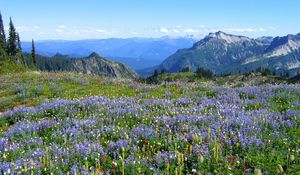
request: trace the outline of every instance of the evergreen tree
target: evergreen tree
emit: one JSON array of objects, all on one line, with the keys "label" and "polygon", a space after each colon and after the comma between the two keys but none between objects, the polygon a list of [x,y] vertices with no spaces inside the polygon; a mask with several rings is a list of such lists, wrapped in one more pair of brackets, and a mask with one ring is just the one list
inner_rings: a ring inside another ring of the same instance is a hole
[{"label": "evergreen tree", "polygon": [[161,74],[167,73],[167,69],[163,67],[161,71]]},{"label": "evergreen tree", "polygon": [[7,49],[6,40],[5,32],[1,13],[0,11],[0,60],[5,58],[6,56]]},{"label": "evergreen tree", "polygon": [[206,78],[212,78],[213,76],[213,72],[211,70],[207,69],[207,70],[201,67],[196,70],[196,75],[201,78],[203,77]]},{"label": "evergreen tree", "polygon": [[159,82],[158,78],[159,74],[158,70],[156,69],[155,68],[153,75],[147,78],[146,81],[147,83],[154,84],[158,84]]},{"label": "evergreen tree", "polygon": [[158,77],[159,74],[157,69],[155,69],[153,75],[153,77]]},{"label": "evergreen tree", "polygon": [[190,72],[190,68],[189,67],[185,67],[181,69],[180,72]]},{"label": "evergreen tree", "polygon": [[34,41],[32,38],[32,49],[31,54],[32,64],[35,68],[36,66],[36,57],[35,48]]},{"label": "evergreen tree", "polygon": [[14,26],[11,17],[10,19],[9,27],[9,31],[8,44],[7,42],[8,48],[8,53],[10,56],[14,56],[16,55],[18,50],[17,49],[18,45],[17,47],[17,35],[16,30]]},{"label": "evergreen tree", "polygon": [[20,60],[21,58],[21,62],[24,64],[25,64],[25,60],[22,50],[20,38],[19,33],[16,32],[16,39],[17,45],[16,43],[17,47],[17,55]]},{"label": "evergreen tree", "polygon": [[16,36],[17,48],[18,51],[22,52],[21,43],[19,33],[16,33]]},{"label": "evergreen tree", "polygon": [[6,44],[6,42],[5,31],[3,21],[1,11],[0,14],[0,35],[1,39],[3,39]]}]

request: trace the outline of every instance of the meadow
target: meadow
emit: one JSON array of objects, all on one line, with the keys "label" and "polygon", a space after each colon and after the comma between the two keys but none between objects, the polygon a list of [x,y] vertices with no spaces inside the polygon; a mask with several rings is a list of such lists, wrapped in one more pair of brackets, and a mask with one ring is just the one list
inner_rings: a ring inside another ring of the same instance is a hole
[{"label": "meadow", "polygon": [[98,76],[68,73],[54,73],[27,72],[3,75],[0,78],[0,173],[5,174],[147,174],[163,174],[167,175],[200,174],[300,174],[300,87],[296,85],[265,85],[240,87],[218,86],[205,81],[189,82],[170,82],[157,85],[151,85],[125,80],[112,80]]}]

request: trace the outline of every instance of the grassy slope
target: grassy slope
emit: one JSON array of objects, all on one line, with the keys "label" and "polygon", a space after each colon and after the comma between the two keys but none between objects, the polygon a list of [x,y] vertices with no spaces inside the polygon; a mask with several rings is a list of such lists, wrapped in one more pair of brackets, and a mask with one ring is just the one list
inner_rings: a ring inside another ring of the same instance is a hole
[{"label": "grassy slope", "polygon": [[198,78],[194,72],[181,72],[179,73],[171,73],[163,74],[159,75],[158,79],[161,81],[168,79],[172,81],[187,82],[204,83],[208,85],[221,86],[237,87],[252,86],[266,85],[275,84],[286,84],[288,79],[270,75],[266,76],[262,76],[261,73],[251,73],[247,75],[241,74],[235,74],[227,76],[217,77],[215,77],[211,79]]},{"label": "grassy slope", "polygon": [[[88,96],[107,96],[111,98],[125,96],[136,97],[140,97],[144,99],[153,98],[173,98],[186,97],[191,98],[197,96],[205,96],[209,98],[218,93],[205,87],[193,86],[189,83],[189,88],[183,88],[188,83],[176,84],[170,84],[166,86],[162,85],[152,85],[138,84],[133,82],[118,80],[109,80],[105,78],[97,76],[72,73],[62,72],[58,73],[36,72],[21,72],[17,73],[0,75],[0,112],[15,107],[22,105],[31,106],[35,106],[42,103],[46,99],[55,99],[57,98],[72,99],[84,98]],[[289,109],[299,110],[299,106],[293,106],[293,103],[299,100],[299,92],[286,93],[284,89],[278,89],[282,91],[276,98],[269,99],[269,103],[272,110],[277,111],[277,110],[282,111]],[[206,85],[213,85],[219,83],[216,81],[223,81],[227,83],[226,81],[238,81],[243,76],[239,75],[234,75],[226,77],[220,77],[215,80],[211,80],[207,81],[203,79],[195,79],[196,82]],[[275,156],[270,155],[266,152],[258,151],[259,155],[255,152],[250,152],[249,156],[251,157],[253,162],[262,162],[270,167],[277,163],[270,164],[269,159],[264,157],[267,155],[274,159]],[[160,75],[161,80],[168,77],[181,81],[188,81],[196,76],[192,73],[179,73],[177,74],[170,74]],[[5,131],[11,127],[10,121],[5,118],[0,118],[0,135],[5,133]],[[266,106],[257,103],[244,107],[248,110],[264,109]],[[272,77],[263,77],[252,75],[248,79],[253,79],[253,78],[273,81]],[[299,126],[298,128],[289,129],[290,135],[295,135],[295,133],[299,133]],[[299,168],[296,166],[294,167],[289,167],[290,170]],[[265,133],[266,137],[269,137],[268,133]],[[247,79],[244,83],[249,83]],[[119,123],[127,123],[123,121]],[[169,93],[170,95],[165,95]]]},{"label": "grassy slope", "polygon": [[[11,74],[0,75],[0,112],[23,105],[28,106],[35,106],[41,104],[47,99],[54,99],[58,98],[67,99],[77,99],[89,96],[107,96],[111,98],[125,96],[147,98],[164,98],[166,93],[170,92],[173,94],[170,98],[187,97],[189,92],[178,88],[178,85],[169,85],[166,87],[162,85],[155,89],[151,88],[152,86],[147,86],[143,85],[141,89],[137,83],[126,80],[109,79],[93,75],[62,72],[58,73],[40,72],[32,72],[23,72]],[[204,91],[210,91],[207,89],[201,89]],[[173,76],[178,76],[174,74]]]},{"label": "grassy slope", "polygon": [[[111,98],[125,96],[147,98],[163,98],[170,92],[174,95],[170,98],[187,97],[189,92],[178,88],[178,85],[170,85],[166,86],[162,85],[155,89],[152,89],[151,86],[140,88],[138,88],[136,83],[126,80],[109,79],[99,76],[65,72],[55,73],[30,71],[24,72],[24,68],[20,67],[17,73],[4,74],[0,75],[0,112],[23,105],[28,106],[33,106],[41,104],[47,99],[54,99],[58,98],[67,99],[74,99],[83,98],[89,96],[107,96]],[[194,73],[187,72],[185,73],[177,73],[160,75],[159,78],[162,82],[168,78],[173,81],[178,81],[184,83],[192,82],[206,85],[217,86],[222,85],[234,87],[238,87],[251,85],[272,84],[284,84],[285,80],[280,80],[273,76],[265,77],[253,74],[249,76],[237,75],[233,75],[225,77],[218,77],[211,80],[206,80],[202,78],[197,78]],[[11,69],[11,67],[7,67],[6,72]],[[210,91],[207,89],[203,89],[203,91]]]},{"label": "grassy slope", "polygon": [[18,64],[11,62],[13,61],[5,60],[1,60],[0,63],[0,75],[12,73],[24,72],[25,71],[29,69],[27,68],[22,64]]},{"label": "grassy slope", "polygon": [[16,107],[20,105],[33,106],[42,103],[46,99],[53,99],[57,98],[72,99],[87,96],[106,95],[112,97],[115,95],[120,94],[131,96],[133,95],[133,91],[129,91],[123,92],[126,90],[124,86],[120,86],[117,84],[111,85],[108,83],[101,83],[106,80],[98,76],[69,73],[58,73],[36,72],[24,72],[20,73],[3,75],[0,78],[0,84],[1,88],[0,95],[0,111],[10,108]]}]

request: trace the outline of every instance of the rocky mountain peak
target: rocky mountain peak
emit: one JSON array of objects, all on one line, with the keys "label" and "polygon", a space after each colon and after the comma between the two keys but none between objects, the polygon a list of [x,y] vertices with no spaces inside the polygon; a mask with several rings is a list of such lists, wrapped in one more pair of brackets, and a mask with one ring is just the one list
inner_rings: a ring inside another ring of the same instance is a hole
[{"label": "rocky mountain peak", "polygon": [[272,57],[283,56],[293,52],[294,51],[298,49],[300,49],[300,34],[294,35],[289,34],[289,35],[282,37],[278,37],[274,38],[270,45],[266,50],[268,53],[265,55],[268,57]]},{"label": "rocky mountain peak", "polygon": [[98,53],[94,52],[93,52],[87,57],[89,58],[96,57],[100,57],[100,55]]},{"label": "rocky mountain peak", "polygon": [[262,43],[266,45],[270,45],[274,38],[271,36],[264,36],[260,37],[255,39],[255,40]]},{"label": "rocky mountain peak", "polygon": [[187,67],[195,71],[197,68],[202,67],[212,70],[216,74],[220,74],[238,72],[248,72],[252,70],[255,70],[260,67],[265,67],[279,74],[283,74],[287,72],[293,75],[297,73],[298,69],[300,70],[300,34],[274,38],[270,37],[263,37],[255,39],[244,36],[233,35],[218,31],[219,32],[209,34],[205,38],[194,44],[194,46],[190,48],[178,50],[176,53],[168,57],[158,68],[164,68],[168,70],[168,72],[177,72]]},{"label": "rocky mountain peak", "polygon": [[235,43],[239,42],[250,41],[251,39],[247,37],[243,36],[234,35],[225,33],[226,32],[219,31],[215,33],[209,33],[209,35],[205,38],[210,39],[215,39],[222,40],[228,43]]}]

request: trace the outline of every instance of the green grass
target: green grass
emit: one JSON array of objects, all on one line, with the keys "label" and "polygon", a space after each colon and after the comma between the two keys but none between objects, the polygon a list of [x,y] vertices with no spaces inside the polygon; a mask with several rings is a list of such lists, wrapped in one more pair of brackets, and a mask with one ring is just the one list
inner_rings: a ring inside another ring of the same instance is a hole
[{"label": "green grass", "polygon": [[[195,77],[194,73],[162,74],[160,78],[172,77],[183,82],[175,83],[155,85],[140,84],[132,81],[114,80],[98,76],[63,72],[58,73],[40,72],[31,71],[18,73],[0,75],[0,112],[22,105],[29,106],[35,106],[41,104],[47,99],[53,100],[58,98],[67,99],[79,99],[92,96],[105,96],[112,98],[127,96],[136,98],[138,104],[142,104],[146,107],[137,106],[138,115],[134,117],[131,113],[124,114],[120,114],[121,117],[115,119],[115,115],[108,115],[109,108],[99,111],[91,105],[90,108],[79,108],[74,105],[75,112],[68,112],[67,108],[46,110],[38,114],[28,115],[24,114],[0,118],[0,136],[4,136],[6,131],[13,125],[17,126],[18,122],[22,122],[26,125],[26,121],[35,122],[46,120],[61,119],[60,126],[46,127],[30,134],[23,132],[33,138],[44,138],[42,150],[46,145],[55,144],[72,147],[73,143],[64,140],[63,136],[54,134],[54,131],[63,128],[61,124],[69,121],[65,120],[65,116],[72,116],[72,119],[83,120],[98,114],[96,123],[102,123],[107,126],[112,124],[118,128],[124,128],[131,129],[139,124],[155,126],[154,120],[156,116],[164,116],[191,115],[190,112],[195,110],[201,109],[201,114],[195,112],[195,115],[218,115],[216,106],[208,101],[209,106],[205,106],[205,99],[202,103],[202,96],[209,99],[216,97],[217,102],[224,103],[231,106],[234,103],[241,104],[248,100],[256,103],[247,103],[239,110],[252,111],[255,116],[257,110],[269,110],[284,113],[288,109],[299,110],[300,95],[299,91],[284,87],[272,89],[272,95],[267,97],[267,104],[261,97],[261,92],[268,92],[268,88],[264,85],[261,90],[254,93],[237,88],[225,88],[225,91],[215,89],[207,83],[212,82],[217,82],[217,80],[211,80],[197,79],[192,83],[188,83],[190,78]],[[279,139],[272,137],[273,128],[267,124],[263,128],[261,136],[265,140],[271,142],[263,149],[242,148],[238,141],[231,149],[225,145],[222,149],[225,151],[235,151],[223,157],[224,162],[229,166],[227,167],[219,163],[219,158],[201,161],[200,168],[219,174],[224,173],[229,174],[233,172],[229,167],[236,169],[235,174],[242,174],[243,163],[238,165],[235,161],[226,162],[226,158],[231,158],[237,152],[240,157],[239,161],[247,162],[247,167],[253,170],[257,168],[263,168],[272,174],[277,170],[273,168],[282,165],[286,173],[298,172],[297,162],[289,162],[288,155],[298,155],[291,150],[298,150],[300,129],[299,124],[299,119],[295,117],[295,127],[289,128],[282,127],[279,131],[286,136]],[[158,137],[154,140],[148,139],[150,144],[158,143],[166,145],[169,151],[174,151],[172,143],[172,137],[176,135],[172,131],[168,137]],[[174,103],[168,108],[163,105],[159,105],[151,104],[147,104],[149,99],[175,99]],[[122,137],[107,132],[107,138],[101,137],[100,141],[103,147],[107,147],[110,141],[116,141]],[[8,157],[2,159],[4,160],[14,160],[24,155],[24,150],[10,152]],[[180,147],[181,151],[188,155],[189,140],[177,142]],[[15,142],[20,142],[27,139],[26,135],[16,135],[12,141]],[[253,122],[253,127],[263,125],[266,117],[262,115],[257,118],[263,122]],[[108,157],[109,160],[101,165],[111,170],[112,158]],[[189,160],[186,165],[196,164],[198,157],[194,155]],[[41,148],[38,146],[24,145],[24,149],[27,154],[29,149]],[[96,163],[91,156],[85,162],[95,165]],[[73,156],[75,161],[83,159],[78,153]],[[222,101],[224,92],[229,93],[225,102]],[[63,171],[70,171],[70,167],[61,165],[60,169],[67,168]],[[83,136],[76,138],[75,142],[83,142]],[[211,123],[203,121],[203,127],[209,127]],[[179,100],[190,100],[195,103],[184,103]],[[209,149],[214,150],[219,147],[211,144]],[[174,171],[176,164],[172,163],[170,168]],[[202,124],[197,123],[191,128],[201,126]],[[231,139],[235,134],[230,134],[227,138]],[[238,125],[232,125],[233,128],[243,127]],[[237,102],[232,97],[236,97],[241,100]],[[128,165],[127,170],[135,168]],[[198,145],[198,139],[192,139],[197,141],[193,144]],[[220,121],[226,121],[221,115]],[[205,86],[197,84],[195,86],[194,82],[200,83]],[[142,143],[137,147],[143,147],[143,142],[139,142]],[[126,106],[135,105],[130,102]],[[145,172],[150,171],[145,167]],[[240,78],[236,74],[234,78]],[[118,165],[122,163],[119,159]],[[150,152],[144,155],[153,154]],[[178,99],[180,98],[190,98],[188,99]],[[200,108],[203,103],[203,109]],[[224,133],[228,131],[224,129]],[[90,139],[94,141],[92,136]],[[286,138],[289,138],[288,143]],[[83,128],[88,127],[84,125]]]},{"label": "green grass", "polygon": [[[38,72],[30,71],[32,72],[25,72],[0,75],[0,111],[3,111],[23,105],[28,106],[35,106],[41,104],[47,99],[55,99],[59,98],[66,99],[78,99],[91,96],[105,96],[112,98],[126,96],[131,97],[154,98],[164,98],[167,93],[169,98],[188,97],[190,92],[197,90],[195,89],[183,89],[176,85],[151,85],[147,88],[139,88],[139,84],[131,81],[115,80],[110,80],[106,78],[93,75],[87,75],[83,74],[62,72],[58,73]],[[214,94],[214,92],[208,89],[203,88],[202,92]],[[129,85],[133,82],[133,86]],[[171,76],[177,76],[176,74]]]},{"label": "green grass", "polygon": [[[190,97],[192,92],[198,92],[193,95],[199,97],[205,95],[210,98],[218,94],[209,88],[198,87],[192,88],[183,88],[177,84],[170,84],[164,85],[164,80],[176,81],[184,84],[189,82],[196,83],[200,83],[204,85],[224,85],[229,79],[231,83],[235,79],[242,75],[233,75],[225,77],[217,77],[210,80],[206,80],[202,78],[197,78],[194,72],[185,72],[168,74],[163,74],[158,77],[162,83],[161,85],[151,85],[147,86],[131,81],[118,80],[106,78],[94,75],[90,75],[74,73],[61,72],[57,73],[46,72],[26,71],[25,67],[20,66],[14,73],[4,73],[0,74],[0,112],[23,105],[26,106],[35,106],[41,104],[47,99],[54,99],[58,98],[67,99],[78,99],[91,96],[105,96],[112,98],[126,96],[130,97],[153,98],[169,98]],[[291,106],[277,106],[283,104],[282,100],[300,100],[298,99],[291,99],[271,99],[272,108],[281,111],[287,108],[294,108]],[[4,71],[12,69],[12,65],[8,63],[8,67]],[[286,98],[283,94],[282,98]],[[253,108],[253,106],[249,106],[249,108]]]},{"label": "green grass", "polygon": [[13,73],[24,72],[28,70],[30,69],[26,68],[23,64],[17,64],[12,61],[8,60],[1,60],[0,63],[0,75]]},{"label": "green grass", "polygon": [[202,82],[205,80],[202,78],[197,77],[196,73],[192,72],[180,72],[178,73],[167,73],[159,75],[158,79],[162,81],[166,80],[167,79],[171,80],[172,81],[189,82]]},{"label": "green grass", "polygon": [[56,98],[71,99],[79,98],[87,96],[98,96],[105,95],[111,97],[126,95],[127,96],[134,96],[134,90],[131,88],[124,85],[126,84],[117,83],[113,83],[102,82],[107,80],[100,77],[89,75],[85,75],[69,73],[57,73],[35,72],[23,72],[25,73],[10,74],[1,76],[0,78],[1,84],[0,97],[0,111],[21,105],[32,106],[42,103],[46,99],[52,99]]}]

